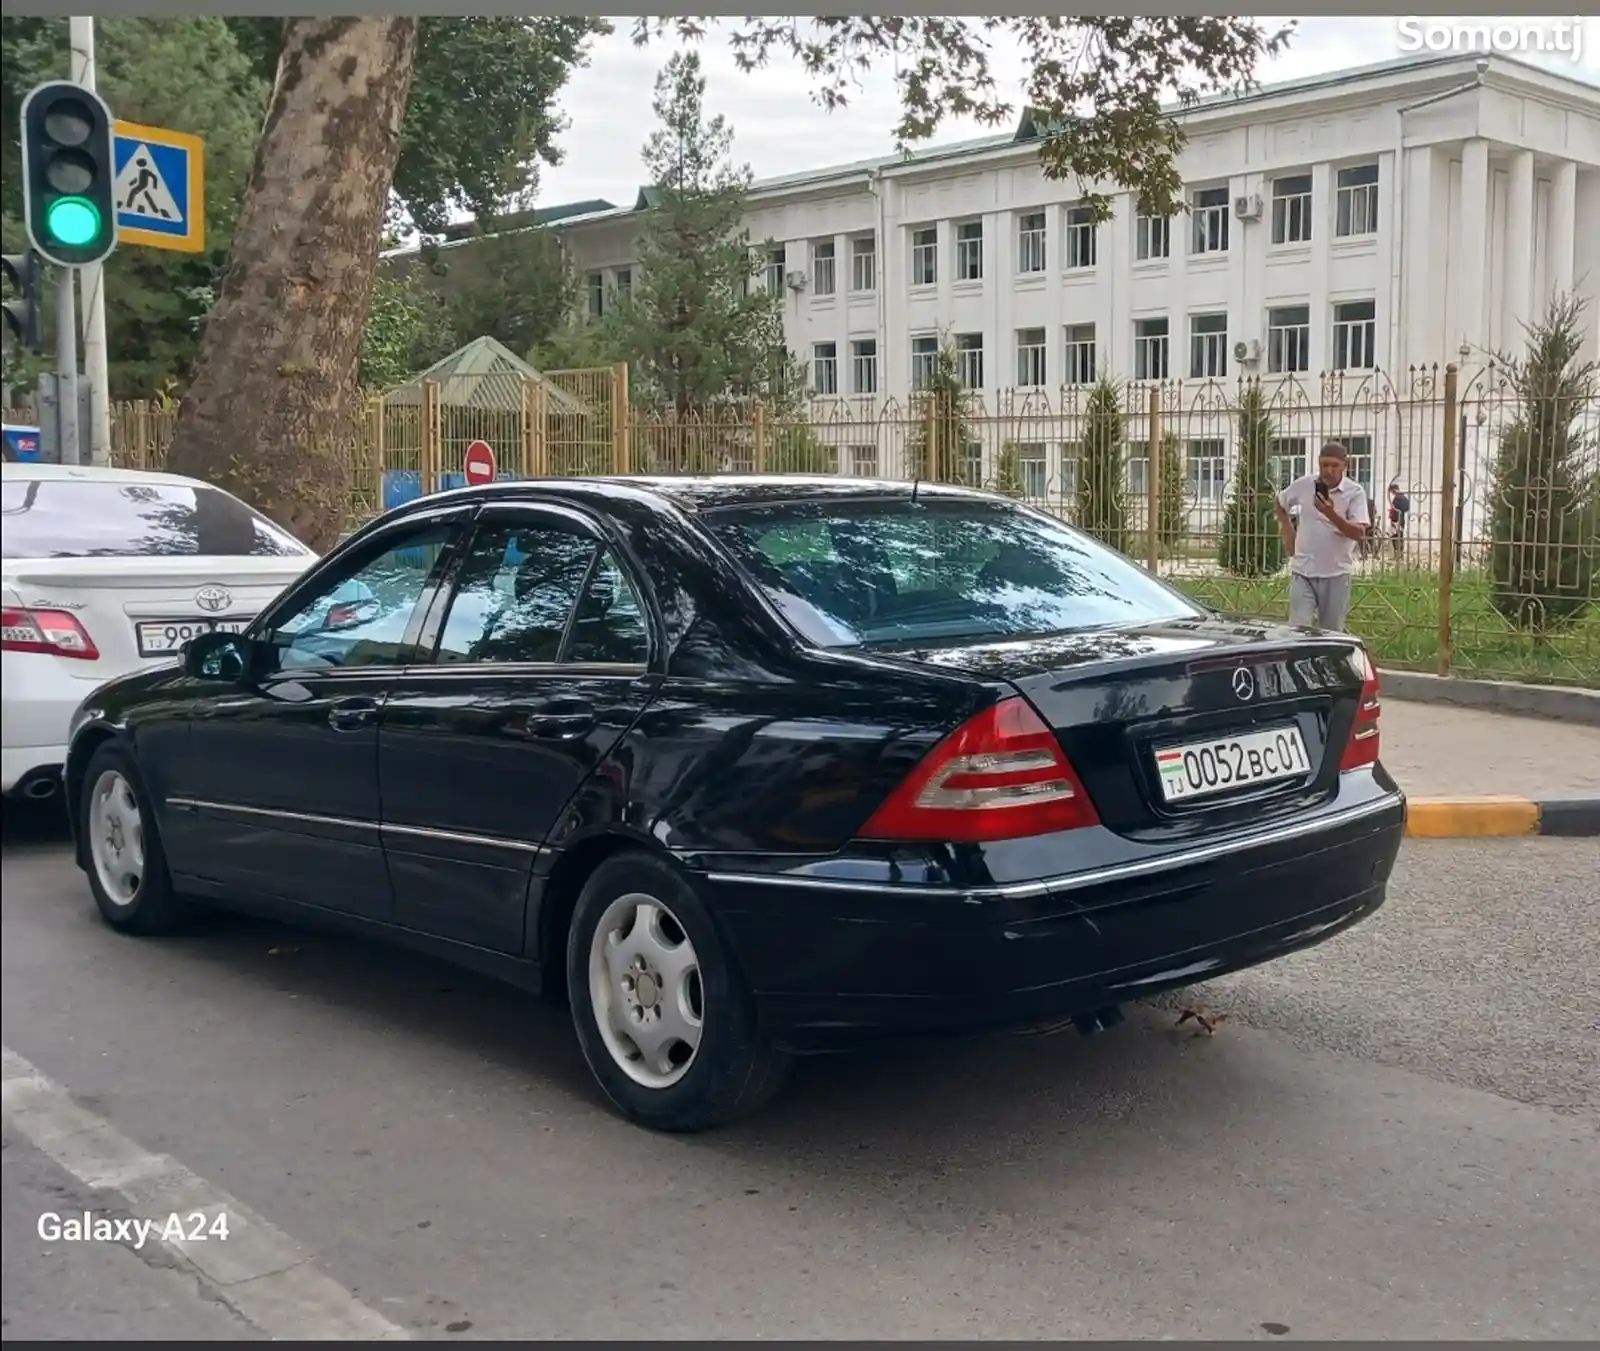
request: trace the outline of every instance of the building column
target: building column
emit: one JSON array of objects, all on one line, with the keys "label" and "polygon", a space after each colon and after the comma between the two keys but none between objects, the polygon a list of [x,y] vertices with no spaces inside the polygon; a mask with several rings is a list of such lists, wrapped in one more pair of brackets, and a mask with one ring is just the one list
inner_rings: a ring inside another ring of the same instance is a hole
[{"label": "building column", "polygon": [[[1590,301],[1584,315],[1585,347],[1582,355],[1585,360],[1600,359],[1600,234],[1590,224],[1578,235],[1574,250],[1574,286]],[[1576,205],[1575,218],[1591,223],[1600,220],[1600,170],[1585,168],[1577,177],[1575,197]]]},{"label": "building column", "polygon": [[[1461,268],[1460,272],[1461,342],[1473,348],[1473,362],[1484,361],[1488,347],[1487,316],[1488,271],[1486,265],[1489,208],[1489,146],[1486,140],[1474,137],[1463,145],[1460,205]],[[1446,359],[1456,359],[1453,351]]]},{"label": "building column", "polygon": [[1534,157],[1532,151],[1520,150],[1512,156],[1509,180],[1505,266],[1504,311],[1502,318],[1502,332],[1510,343],[1516,344],[1523,326],[1535,317],[1532,290],[1534,263]]},{"label": "building column", "polygon": [[1573,288],[1577,210],[1577,163],[1569,160],[1562,163],[1555,172],[1552,187],[1550,221],[1551,262],[1548,272],[1551,292],[1556,293],[1568,292]]}]

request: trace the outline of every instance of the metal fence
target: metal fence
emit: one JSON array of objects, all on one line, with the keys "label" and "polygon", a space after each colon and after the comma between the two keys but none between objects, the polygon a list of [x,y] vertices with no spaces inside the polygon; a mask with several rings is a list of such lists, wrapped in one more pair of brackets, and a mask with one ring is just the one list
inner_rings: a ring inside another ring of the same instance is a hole
[{"label": "metal fence", "polygon": [[[352,523],[417,495],[461,483],[465,448],[479,438],[494,447],[502,476],[587,473],[808,472],[900,479],[920,474],[1010,493],[1100,535],[1198,598],[1230,613],[1286,617],[1288,584],[1270,503],[1275,490],[1315,468],[1322,444],[1338,440],[1373,506],[1372,527],[1361,553],[1349,625],[1389,667],[1600,687],[1600,538],[1600,401],[1555,394],[1531,407],[1507,375],[1491,365],[1464,376],[1453,367],[1415,368],[1400,379],[1377,373],[1219,382],[1131,382],[1108,394],[1091,386],[884,399],[816,399],[806,412],[784,417],[757,403],[686,416],[629,400],[626,368],[545,373],[486,393],[465,376],[370,401],[363,444],[352,448]],[[165,406],[131,404],[113,410],[113,455],[119,464],[159,467],[174,415]],[[1391,485],[1410,509],[1391,516]]]}]

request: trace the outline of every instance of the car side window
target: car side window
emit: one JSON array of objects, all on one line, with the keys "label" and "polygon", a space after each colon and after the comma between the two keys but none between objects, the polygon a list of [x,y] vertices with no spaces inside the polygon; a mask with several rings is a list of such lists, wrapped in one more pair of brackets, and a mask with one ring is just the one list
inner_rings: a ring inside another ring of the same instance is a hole
[{"label": "car side window", "polygon": [[441,664],[472,662],[548,663],[556,661],[585,580],[598,548],[593,538],[544,520],[537,523],[497,523],[478,529],[463,561],[435,658]]},{"label": "car side window", "polygon": [[622,566],[611,550],[606,550],[592,572],[575,616],[564,661],[587,663],[640,664],[647,662],[649,653],[648,630],[639,597]]},{"label": "car side window", "polygon": [[263,639],[277,651],[277,669],[282,672],[345,669],[400,663],[406,631],[441,554],[461,527],[453,523],[433,523],[403,535],[391,545],[304,599],[292,613],[279,619]]}]

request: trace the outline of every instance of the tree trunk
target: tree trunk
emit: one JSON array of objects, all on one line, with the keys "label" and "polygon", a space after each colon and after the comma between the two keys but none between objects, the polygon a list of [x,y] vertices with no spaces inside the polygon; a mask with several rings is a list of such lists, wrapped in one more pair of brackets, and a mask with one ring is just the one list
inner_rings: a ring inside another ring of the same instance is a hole
[{"label": "tree trunk", "polygon": [[181,404],[167,468],[226,487],[319,551],[340,537],[348,510],[352,452],[361,433],[358,361],[416,53],[417,19],[396,17],[288,19],[273,93],[219,293],[202,337],[194,381]]}]

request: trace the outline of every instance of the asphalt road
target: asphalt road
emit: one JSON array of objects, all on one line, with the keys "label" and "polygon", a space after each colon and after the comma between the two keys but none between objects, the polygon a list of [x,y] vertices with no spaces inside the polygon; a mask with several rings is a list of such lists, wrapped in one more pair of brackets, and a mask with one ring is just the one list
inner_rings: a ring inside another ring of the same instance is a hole
[{"label": "asphalt road", "polygon": [[[1538,840],[1410,844],[1381,915],[1317,951],[1216,984],[1205,998],[1230,1017],[1211,1038],[1177,1028],[1171,1008],[1139,1008],[1111,1034],[979,1041],[805,1064],[786,1095],[753,1123],[693,1140],[656,1137],[620,1122],[601,1105],[561,1018],[492,983],[411,956],[218,915],[181,939],[129,941],[101,925],[56,833],[7,813],[0,918],[5,1066],[3,1309],[5,1337],[387,1336],[634,1338],[823,1337],[1590,1337],[1600,1334],[1600,1041],[1600,842]],[[183,1244],[64,1241],[37,1231],[43,1213],[153,1219],[232,1213],[232,1236]]]}]

